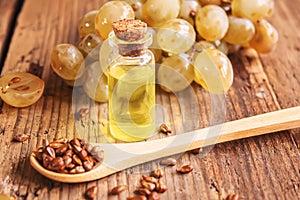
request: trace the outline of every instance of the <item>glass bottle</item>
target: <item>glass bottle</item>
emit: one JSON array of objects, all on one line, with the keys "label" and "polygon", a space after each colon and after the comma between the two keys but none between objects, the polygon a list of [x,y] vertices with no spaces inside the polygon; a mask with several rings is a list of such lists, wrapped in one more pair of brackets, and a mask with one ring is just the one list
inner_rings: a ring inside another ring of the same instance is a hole
[{"label": "glass bottle", "polygon": [[155,131],[155,60],[153,54],[148,48],[152,42],[152,35],[147,30],[147,25],[139,20],[125,19],[113,23],[113,32],[110,33],[109,38],[109,44],[118,49],[118,54],[109,66],[107,73],[108,77],[109,119],[110,134],[115,138],[122,141],[130,142],[143,140],[152,135]]}]

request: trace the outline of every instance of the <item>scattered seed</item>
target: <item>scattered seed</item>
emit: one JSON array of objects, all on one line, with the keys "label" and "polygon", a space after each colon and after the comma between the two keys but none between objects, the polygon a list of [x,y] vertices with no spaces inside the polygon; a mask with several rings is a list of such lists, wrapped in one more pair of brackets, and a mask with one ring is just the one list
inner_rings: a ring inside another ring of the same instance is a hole
[{"label": "scattered seed", "polygon": [[160,132],[162,132],[168,134],[172,133],[172,131],[169,125],[168,125],[164,123],[165,124],[161,124],[160,128]]},{"label": "scattered seed", "polygon": [[160,161],[160,165],[169,166],[173,166],[177,164],[177,163],[176,159],[172,158],[168,158]]},{"label": "scattered seed", "polygon": [[226,200],[241,200],[241,199],[238,194],[229,194],[226,198]]},{"label": "scattered seed", "polygon": [[76,171],[76,173],[84,173],[85,172],[85,168],[84,170],[83,166],[77,166],[74,168]]},{"label": "scattered seed", "polygon": [[197,154],[198,154],[204,150],[201,148],[197,148],[192,150],[189,152],[196,155]]},{"label": "scattered seed", "polygon": [[[74,169],[76,165],[72,163],[68,163],[70,164],[66,165],[66,169],[67,168],[71,170]],[[76,173],[76,170],[74,170],[73,173]]]},{"label": "scattered seed", "polygon": [[52,161],[53,159],[54,158],[50,156],[45,153],[44,154],[43,152],[42,157],[43,166],[48,169],[48,167]]},{"label": "scattered seed", "polygon": [[83,162],[83,166],[86,171],[90,171],[93,167],[94,166],[93,162],[92,162],[88,160],[87,160]]},{"label": "scattered seed", "polygon": [[56,150],[56,154],[59,155],[63,155],[68,149],[68,144],[64,144]]},{"label": "scattered seed", "polygon": [[138,196],[131,197],[127,197],[127,200],[147,200],[147,197],[146,197],[142,195],[138,195]]},{"label": "scattered seed", "polygon": [[190,172],[194,169],[193,168],[191,164],[188,164],[184,165],[176,169],[176,172],[181,174],[185,174]]},{"label": "scattered seed", "polygon": [[77,114],[80,119],[85,118],[89,113],[89,109],[87,108],[81,108],[78,112]]},{"label": "scattered seed", "polygon": [[[72,165],[72,158],[68,156],[63,156],[63,160],[66,167],[69,166],[71,163]],[[68,168],[69,168],[70,167],[68,167]]]},{"label": "scattered seed", "polygon": [[138,188],[133,192],[138,195],[148,196],[152,193],[151,192],[149,189],[145,188],[144,188],[140,187],[142,188]]},{"label": "scattered seed", "polygon": [[158,168],[159,169],[156,169],[151,173],[153,177],[158,178],[160,178],[164,176],[164,173],[162,169]]},{"label": "scattered seed", "polygon": [[52,148],[48,146],[45,148],[46,153],[53,158],[55,158],[56,157],[55,150]]},{"label": "scattered seed", "polygon": [[160,193],[165,193],[163,192],[167,191],[167,186],[160,180],[158,180],[157,184],[156,182],[156,186],[155,190]]},{"label": "scattered seed", "polygon": [[78,153],[82,150],[81,145],[81,144],[78,138],[75,138],[71,140],[70,143],[75,152]]},{"label": "scattered seed", "polygon": [[129,188],[128,187],[127,185],[119,185],[115,187],[111,190],[110,194],[114,195],[118,195]]},{"label": "scattered seed", "polygon": [[54,158],[50,163],[48,166],[48,169],[54,171],[60,171],[64,169],[65,168],[64,161],[62,157],[56,157],[58,158]]},{"label": "scattered seed", "polygon": [[150,176],[142,175],[143,180],[147,181],[148,182],[156,184],[158,180],[154,177]]},{"label": "scattered seed", "polygon": [[31,138],[31,136],[30,135],[22,134],[17,134],[15,135],[14,136],[14,140],[19,142],[23,142]]},{"label": "scattered seed", "polygon": [[75,154],[72,156],[72,158],[76,165],[77,165],[81,166],[82,164],[82,162],[79,157]]},{"label": "scattered seed", "polygon": [[70,143],[72,146],[72,147],[77,146],[79,146],[80,148],[81,144],[78,138],[75,138],[71,140]]},{"label": "scattered seed", "polygon": [[149,182],[146,181],[142,179],[140,182],[142,186],[150,191],[152,191],[156,188],[156,184]]},{"label": "scattered seed", "polygon": [[83,149],[78,153],[80,154],[78,154],[81,160],[86,161],[88,158],[88,152],[84,149]]},{"label": "scattered seed", "polygon": [[48,146],[54,149],[57,149],[61,147],[62,145],[63,147],[63,144],[58,142],[51,142],[51,144],[50,142]]},{"label": "scattered seed", "polygon": [[66,156],[72,157],[73,155],[73,151],[71,149],[67,150],[64,154]]},{"label": "scattered seed", "polygon": [[92,200],[96,199],[98,193],[98,189],[97,186],[93,186],[89,188],[88,188],[85,194],[87,198]]}]

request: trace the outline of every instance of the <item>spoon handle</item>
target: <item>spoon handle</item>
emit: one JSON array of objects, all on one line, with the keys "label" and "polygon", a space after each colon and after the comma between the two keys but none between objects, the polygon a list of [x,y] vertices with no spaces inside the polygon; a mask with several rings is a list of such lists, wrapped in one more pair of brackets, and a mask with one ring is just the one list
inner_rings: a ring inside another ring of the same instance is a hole
[{"label": "spoon handle", "polygon": [[[218,125],[196,130],[182,134],[161,139],[144,142],[120,144],[114,145],[124,151],[131,152],[138,154],[147,154],[148,152],[153,153],[157,150],[159,154],[155,157],[160,158],[182,152],[180,147],[185,146],[185,151],[191,150],[196,148],[203,147],[234,140],[256,136],[279,131],[300,127],[300,106],[296,107],[280,110],[258,115],[233,121],[228,122]],[[175,151],[169,152],[170,148]],[[143,158],[148,162],[147,158]],[[161,146],[167,146],[164,148]]]},{"label": "spoon handle", "polygon": [[[144,142],[109,145],[103,150],[110,152],[107,156],[113,159],[108,159],[106,163],[116,169],[115,172],[143,163],[164,157],[180,153],[197,148],[203,147],[234,140],[256,136],[279,131],[300,127],[300,106],[258,115],[233,121],[218,125],[189,132],[182,134],[161,139]],[[108,174],[104,173],[100,174],[98,178],[104,177],[114,172],[112,170],[104,169]],[[111,149],[110,147],[117,148],[117,152]]]}]

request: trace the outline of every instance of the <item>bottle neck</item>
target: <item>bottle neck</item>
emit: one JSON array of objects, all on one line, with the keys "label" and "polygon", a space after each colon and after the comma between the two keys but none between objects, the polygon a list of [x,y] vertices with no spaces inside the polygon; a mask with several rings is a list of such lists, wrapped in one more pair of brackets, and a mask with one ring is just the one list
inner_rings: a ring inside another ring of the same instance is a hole
[{"label": "bottle neck", "polygon": [[143,44],[118,44],[118,46],[119,54],[123,56],[136,57],[140,56],[144,53],[145,49],[145,45]]}]

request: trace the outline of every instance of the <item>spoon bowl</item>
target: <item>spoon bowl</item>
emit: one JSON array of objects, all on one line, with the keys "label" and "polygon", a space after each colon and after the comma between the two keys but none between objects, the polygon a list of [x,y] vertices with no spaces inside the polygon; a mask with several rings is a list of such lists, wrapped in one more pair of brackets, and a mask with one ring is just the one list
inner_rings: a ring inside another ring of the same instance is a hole
[{"label": "spoon bowl", "polygon": [[[161,139],[143,142],[110,144],[93,144],[101,147],[104,151],[104,159],[102,163],[97,165],[91,170],[87,172],[76,174],[66,174],[50,171],[44,168],[36,159],[32,153],[30,157],[30,162],[33,168],[45,177],[59,182],[72,183],[86,182],[102,178],[130,167],[160,158],[176,154],[202,147],[209,146],[220,143],[260,135],[300,127],[300,106],[287,109],[281,110],[233,121],[218,125],[189,132]],[[218,130],[219,134],[211,134],[211,130]]]}]

